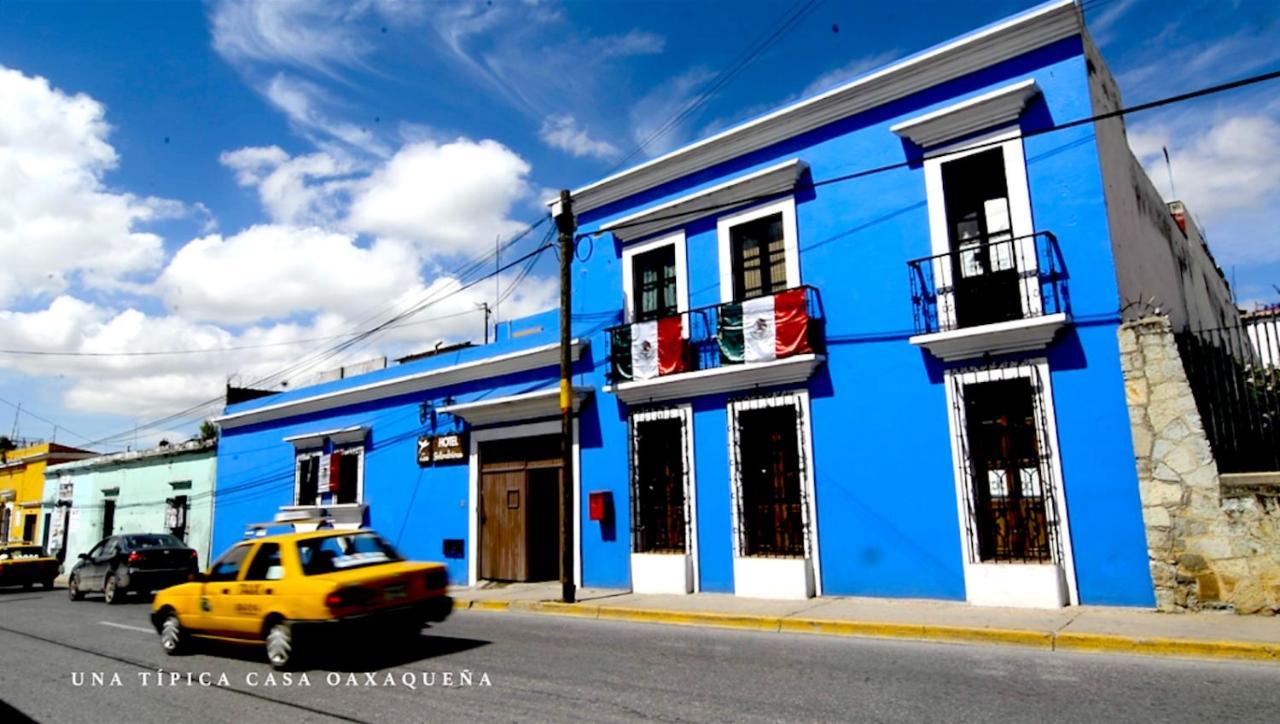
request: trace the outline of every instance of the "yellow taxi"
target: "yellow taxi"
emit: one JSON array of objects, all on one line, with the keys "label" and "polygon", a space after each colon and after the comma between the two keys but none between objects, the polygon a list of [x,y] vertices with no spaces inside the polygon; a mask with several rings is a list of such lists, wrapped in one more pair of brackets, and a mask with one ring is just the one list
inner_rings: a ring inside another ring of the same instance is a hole
[{"label": "yellow taxi", "polygon": [[189,647],[193,637],[265,644],[268,660],[277,669],[291,668],[304,656],[309,644],[318,643],[323,632],[368,626],[401,639],[407,634],[416,637],[426,623],[443,621],[452,610],[452,599],[447,595],[448,575],[443,564],[407,561],[384,539],[371,530],[330,530],[262,536],[235,544],[203,573],[194,574],[190,582],[165,589],[155,596],[150,617],[166,653],[179,654]]},{"label": "yellow taxi", "polygon": [[20,585],[29,590],[38,582],[46,589],[52,589],[54,580],[59,572],[60,562],[55,558],[46,554],[41,546],[27,543],[0,544],[0,586]]}]

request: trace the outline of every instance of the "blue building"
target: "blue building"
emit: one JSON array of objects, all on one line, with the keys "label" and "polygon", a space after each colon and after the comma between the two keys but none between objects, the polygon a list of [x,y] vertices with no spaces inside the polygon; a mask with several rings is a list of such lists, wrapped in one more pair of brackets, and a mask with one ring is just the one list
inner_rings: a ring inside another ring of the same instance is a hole
[{"label": "blue building", "polygon": [[[575,454],[576,580],[583,585],[661,592],[709,591],[784,598],[830,595],[925,597],[998,605],[1153,605],[1153,595],[1117,337],[1121,321],[1157,305],[1179,327],[1206,326],[1235,312],[1225,283],[1202,242],[1176,222],[1128,149],[1122,118],[1055,128],[1120,107],[1120,94],[1072,1],[1048,3],[571,192],[580,233],[595,241],[589,259],[574,264]],[[373,525],[412,556],[448,559],[454,581],[555,579],[558,575],[558,523],[557,318],[553,312],[505,325],[497,341],[227,407],[220,423],[215,549],[240,538],[244,524],[290,510],[327,509],[343,525]]]}]

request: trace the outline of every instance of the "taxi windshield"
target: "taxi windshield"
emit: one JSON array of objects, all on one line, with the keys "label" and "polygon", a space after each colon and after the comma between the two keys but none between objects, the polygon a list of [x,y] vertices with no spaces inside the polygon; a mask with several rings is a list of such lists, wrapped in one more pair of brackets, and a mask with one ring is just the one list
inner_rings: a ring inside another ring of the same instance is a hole
[{"label": "taxi windshield", "polygon": [[26,558],[35,558],[42,557],[43,553],[42,548],[38,546],[12,546],[8,547],[0,548],[0,560],[10,560]]},{"label": "taxi windshield", "polygon": [[374,533],[357,533],[348,535],[338,535],[301,541],[297,545],[302,569],[305,575],[315,575],[399,561],[403,560],[390,544]]}]

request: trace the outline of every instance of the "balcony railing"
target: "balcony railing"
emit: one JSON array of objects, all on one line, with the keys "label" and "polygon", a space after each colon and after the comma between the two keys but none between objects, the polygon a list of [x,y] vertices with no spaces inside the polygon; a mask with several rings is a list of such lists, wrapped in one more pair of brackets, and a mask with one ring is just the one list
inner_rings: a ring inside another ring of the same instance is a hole
[{"label": "balcony railing", "polygon": [[744,302],[730,302],[698,308],[653,321],[624,324],[610,328],[610,381],[615,384],[738,365],[746,365],[803,354],[825,352],[825,318],[818,289],[805,285]]},{"label": "balcony railing", "polygon": [[944,254],[908,261],[911,293],[917,334],[931,334],[1068,312],[1066,278],[1056,237],[1050,231],[1010,238],[982,238],[963,243],[961,247]]}]

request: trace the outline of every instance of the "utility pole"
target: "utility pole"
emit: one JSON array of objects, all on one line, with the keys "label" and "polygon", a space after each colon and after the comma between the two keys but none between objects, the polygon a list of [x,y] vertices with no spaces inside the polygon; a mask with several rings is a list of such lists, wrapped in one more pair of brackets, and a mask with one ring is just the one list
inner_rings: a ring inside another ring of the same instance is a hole
[{"label": "utility pole", "polygon": [[576,512],[573,503],[573,411],[571,329],[571,263],[573,258],[576,224],[569,190],[565,189],[560,192],[559,202],[553,207],[553,216],[559,232],[560,270],[560,378],[559,397],[561,420],[561,554],[560,576],[563,602],[574,603],[576,599],[574,576],[575,551],[573,543]]},{"label": "utility pole", "polygon": [[[479,302],[475,305],[484,311],[484,343],[486,346],[489,342],[489,324],[491,308],[487,302]],[[496,328],[495,330],[495,342],[496,340]]]}]

